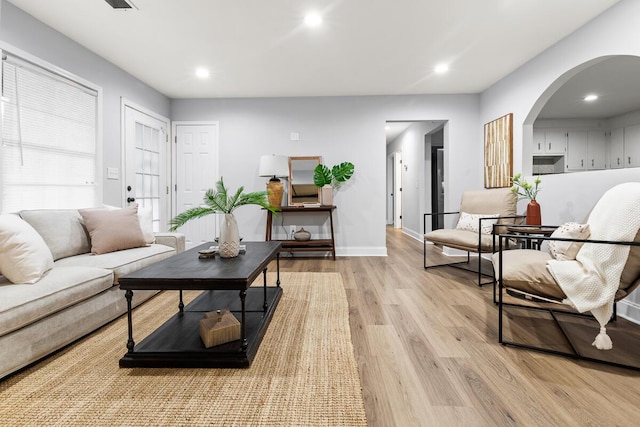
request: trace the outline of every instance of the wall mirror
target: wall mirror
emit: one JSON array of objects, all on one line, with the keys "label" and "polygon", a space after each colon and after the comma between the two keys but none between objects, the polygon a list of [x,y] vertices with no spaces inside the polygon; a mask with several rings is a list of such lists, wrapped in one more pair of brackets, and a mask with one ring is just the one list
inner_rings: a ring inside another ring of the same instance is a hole
[{"label": "wall mirror", "polygon": [[289,157],[289,182],[288,201],[289,205],[301,205],[307,203],[320,203],[320,189],[313,184],[313,173],[316,166],[321,163],[321,156],[304,156],[302,157]]}]

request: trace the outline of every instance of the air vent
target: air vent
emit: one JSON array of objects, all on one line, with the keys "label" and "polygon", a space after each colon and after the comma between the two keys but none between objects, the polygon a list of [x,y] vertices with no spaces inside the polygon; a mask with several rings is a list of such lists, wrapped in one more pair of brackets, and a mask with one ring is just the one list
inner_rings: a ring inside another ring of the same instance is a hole
[{"label": "air vent", "polygon": [[130,1],[132,0],[105,0],[107,3],[115,9],[137,9],[137,7]]}]

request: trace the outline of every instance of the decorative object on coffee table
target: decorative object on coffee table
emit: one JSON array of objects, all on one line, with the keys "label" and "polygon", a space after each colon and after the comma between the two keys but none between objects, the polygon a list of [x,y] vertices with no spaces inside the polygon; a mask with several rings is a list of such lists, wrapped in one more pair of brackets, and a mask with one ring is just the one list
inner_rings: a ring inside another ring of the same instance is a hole
[{"label": "decorative object on coffee table", "polygon": [[224,258],[230,258],[238,256],[240,249],[240,241],[238,228],[236,219],[232,212],[239,207],[245,205],[257,205],[275,214],[276,208],[267,201],[267,191],[244,193],[244,187],[240,187],[233,196],[229,196],[224,184],[222,176],[216,184],[216,190],[211,189],[207,190],[203,199],[206,206],[201,206],[189,209],[174,217],[170,222],[171,226],[170,230],[175,231],[187,222],[194,219],[217,213],[224,213],[225,216],[219,238],[219,255]]},{"label": "decorative object on coffee table", "polygon": [[211,347],[240,339],[241,335],[240,327],[240,323],[229,310],[225,309],[205,313],[203,317],[199,322],[199,330],[200,336],[206,348]]},{"label": "decorative object on coffee table", "polygon": [[534,179],[534,183],[532,184],[521,178],[521,174],[518,173],[512,177],[513,185],[510,190],[518,197],[518,200],[523,199],[528,199],[529,203],[527,206],[526,217],[525,221],[527,225],[542,225],[540,206],[536,199],[537,195],[540,190],[540,186],[541,180],[539,176]]},{"label": "decorative object on coffee table", "polygon": [[306,241],[310,240],[311,236],[311,233],[303,228],[301,228],[301,229],[295,232],[294,235],[294,239],[297,241]]}]

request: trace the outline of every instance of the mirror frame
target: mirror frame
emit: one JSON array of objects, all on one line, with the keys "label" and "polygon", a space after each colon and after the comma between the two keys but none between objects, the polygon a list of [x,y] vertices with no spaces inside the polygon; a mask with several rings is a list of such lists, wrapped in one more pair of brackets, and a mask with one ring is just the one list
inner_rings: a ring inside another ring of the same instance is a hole
[{"label": "mirror frame", "polygon": [[[322,161],[322,156],[289,156],[288,159],[289,170],[288,189],[288,202],[289,206],[303,206],[305,202],[294,202],[293,199],[293,178],[292,161],[301,160],[315,160],[320,165]],[[316,187],[317,191],[317,199],[313,202],[309,201],[308,203],[320,203],[321,188]],[[311,184],[315,186],[312,181]]]}]

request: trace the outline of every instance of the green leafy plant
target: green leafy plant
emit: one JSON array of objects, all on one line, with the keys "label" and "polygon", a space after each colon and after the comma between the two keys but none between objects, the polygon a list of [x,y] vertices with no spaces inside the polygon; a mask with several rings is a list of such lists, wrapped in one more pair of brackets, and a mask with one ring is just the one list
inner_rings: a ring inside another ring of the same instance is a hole
[{"label": "green leafy plant", "polygon": [[211,214],[220,213],[230,214],[236,209],[241,206],[248,205],[258,205],[272,212],[277,216],[276,208],[268,203],[268,191],[244,193],[244,187],[239,187],[235,194],[230,195],[224,185],[222,176],[217,182],[215,192],[212,188],[207,190],[203,199],[205,206],[194,207],[183,212],[170,220],[170,231],[175,231],[189,221],[195,219],[203,217]]},{"label": "green leafy plant", "polygon": [[533,184],[528,183],[526,180],[522,179],[521,175],[522,174],[518,173],[512,177],[513,185],[511,188],[511,192],[517,195],[518,200],[523,199],[536,200],[537,194],[541,188],[539,187],[541,180],[539,176],[535,178]]},{"label": "green leafy plant", "polygon": [[333,166],[331,169],[327,166],[319,163],[314,170],[314,183],[318,188],[328,184],[336,188],[353,176],[354,170],[354,165],[350,162],[344,162]]}]

